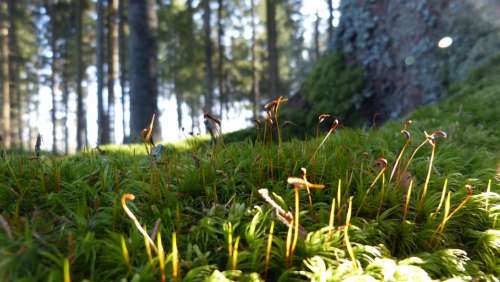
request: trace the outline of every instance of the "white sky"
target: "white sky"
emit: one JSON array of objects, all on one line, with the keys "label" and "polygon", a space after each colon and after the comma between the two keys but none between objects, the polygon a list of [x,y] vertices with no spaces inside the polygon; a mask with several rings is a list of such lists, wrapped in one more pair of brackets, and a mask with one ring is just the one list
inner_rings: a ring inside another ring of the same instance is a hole
[{"label": "white sky", "polygon": [[[45,86],[41,86],[39,99],[39,117],[35,112],[31,113],[29,117],[30,123],[35,123],[39,128],[40,133],[43,137],[42,150],[51,150],[52,146],[52,127],[50,115],[50,110],[52,107],[50,87]],[[175,96],[169,94],[170,98],[159,97],[159,103],[160,119],[163,141],[176,141],[185,137],[184,133],[179,132],[177,124],[177,116]],[[320,28],[323,35],[326,28],[326,22],[328,18],[328,8],[325,0],[304,0],[301,12],[304,16],[303,20],[306,44],[309,45],[312,39],[313,28],[316,17],[316,13],[321,17],[322,21]],[[89,67],[87,71],[88,77],[86,108],[87,112],[88,139],[90,147],[95,147],[97,139],[97,104],[95,74],[95,67]],[[252,114],[249,102],[241,102],[235,104],[230,107],[230,111],[222,118],[222,128],[223,132],[229,132],[241,129],[250,126]],[[69,113],[68,124],[70,140],[70,152],[74,152],[76,145],[76,99],[74,94],[71,94],[69,102],[70,106]],[[116,143],[121,143],[123,129],[122,126],[122,117],[123,113],[121,104],[118,96],[115,103],[115,139]],[[189,111],[187,105],[183,105],[184,116],[183,121],[186,131],[190,131],[191,121],[188,115]],[[336,12],[334,22],[335,27],[338,23],[340,13]],[[64,136],[61,126],[57,134],[59,140]],[[338,8],[340,0],[334,0],[334,8]],[[122,93],[117,82],[115,93]],[[59,150],[62,150],[63,141],[59,142]]]}]

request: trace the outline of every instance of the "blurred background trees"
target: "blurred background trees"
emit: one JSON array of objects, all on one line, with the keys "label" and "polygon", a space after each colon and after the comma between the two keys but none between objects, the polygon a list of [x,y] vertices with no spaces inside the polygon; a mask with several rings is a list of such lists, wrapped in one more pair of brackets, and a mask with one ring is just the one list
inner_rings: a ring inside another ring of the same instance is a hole
[{"label": "blurred background trees", "polygon": [[[236,104],[252,113],[253,118],[258,118],[263,104],[280,95],[289,95],[297,90],[313,59],[318,59],[318,46],[306,46],[301,10],[305,4],[300,0],[87,0],[55,0],[33,1],[2,0],[0,22],[1,32],[1,79],[2,145],[7,148],[29,149],[41,128],[51,127],[50,135],[42,136],[53,152],[69,152],[89,145],[89,132],[97,131],[97,144],[118,143],[138,140],[140,132],[148,123],[153,113],[161,113],[165,100],[175,100],[176,120],[167,121],[175,124],[178,130],[193,133],[203,132],[200,121],[204,111],[223,118]],[[310,44],[326,45],[327,34]],[[49,124],[41,120],[48,112],[50,116]],[[328,19],[319,19],[326,25]]]},{"label": "blurred background trees", "polygon": [[[347,122],[370,125],[375,115],[384,120],[404,115],[419,105],[431,102],[445,96],[450,82],[466,77],[468,72],[498,53],[500,22],[494,12],[500,5],[494,0],[463,1],[458,4],[430,2],[424,0],[384,2],[366,1],[361,5],[351,0],[42,0],[0,0],[0,60],[1,144],[6,148],[30,149],[39,131],[43,133],[44,149],[64,153],[100,144],[135,142],[153,114],[157,112],[156,141],[162,137],[170,140],[204,132],[201,121],[204,111],[223,119],[222,128],[238,129],[250,125],[261,116],[263,105],[279,96],[289,96],[287,117],[301,131],[316,124],[315,116],[322,113],[332,114]],[[438,50],[437,41],[444,36],[452,36],[457,42],[447,50]]]}]

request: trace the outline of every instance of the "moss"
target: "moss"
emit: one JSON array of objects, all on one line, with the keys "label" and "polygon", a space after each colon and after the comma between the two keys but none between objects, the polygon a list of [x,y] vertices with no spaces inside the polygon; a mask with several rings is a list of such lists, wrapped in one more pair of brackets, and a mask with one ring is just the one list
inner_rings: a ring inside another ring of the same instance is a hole
[{"label": "moss", "polygon": [[361,116],[357,110],[365,100],[361,93],[364,85],[364,73],[361,67],[347,63],[345,56],[341,53],[335,52],[326,55],[316,62],[312,70],[302,85],[300,92],[291,98],[290,105],[285,105],[282,109],[282,115],[281,120],[287,120],[292,122],[289,127],[284,129],[284,137],[293,136],[303,138],[307,135],[313,133],[317,123],[317,119],[320,114],[329,114],[333,116],[342,117],[343,123],[355,124],[359,120]]},{"label": "moss", "polygon": [[362,101],[361,92],[364,84],[363,75],[363,71],[361,67],[348,64],[343,54],[339,53],[332,53],[319,60],[306,80],[304,88],[305,96],[306,101],[311,105],[311,110],[307,115],[307,120],[310,122],[316,121],[319,114],[328,113],[340,116],[347,117],[352,116],[351,110],[356,108]]},{"label": "moss", "polygon": [[[395,120],[373,129],[342,128],[322,144],[323,136],[306,141],[292,140],[279,146],[260,142],[238,142],[209,148],[199,136],[169,147],[159,163],[145,157],[142,145],[103,148],[108,152],[102,156],[93,151],[69,157],[43,156],[37,160],[22,154],[7,154],[0,164],[0,203],[2,220],[0,230],[0,281],[41,280],[61,276],[61,261],[70,259],[72,279],[109,280],[132,279],[150,281],[159,279],[160,273],[152,269],[144,247],[144,240],[124,213],[120,204],[121,194],[132,193],[137,197],[127,205],[150,231],[158,219],[162,222],[159,228],[166,246],[170,245],[170,234],[176,231],[183,276],[198,275],[204,280],[207,276],[238,274],[264,277],[264,251],[271,221],[276,221],[268,275],[270,281],[288,281],[297,270],[307,277],[335,275],[340,281],[350,275],[382,277],[384,264],[401,273],[428,276],[434,279],[459,278],[466,275],[482,280],[500,276],[496,261],[500,254],[497,231],[500,200],[497,183],[493,183],[490,194],[484,193],[488,179],[493,179],[500,152],[500,120],[497,106],[500,95],[500,79],[495,75],[500,67],[493,64],[485,69],[480,79],[472,78],[453,87],[449,98],[436,105],[421,108],[405,118],[416,121],[409,129],[413,141],[402,160],[407,163],[409,152],[425,139],[423,131],[446,130],[449,139],[439,141],[427,195],[420,216],[416,210],[428,166],[431,146],[427,144],[416,155],[408,170],[415,179],[406,220],[401,220],[402,200],[405,196],[404,186],[381,179],[368,194],[368,188],[378,173],[373,161],[383,155],[392,166],[404,141],[400,133],[403,120]],[[270,205],[259,196],[258,188],[266,187],[285,211],[294,205],[294,194],[286,182],[288,176],[300,176],[300,167],[306,167],[309,182],[325,184],[325,189],[311,191],[311,206],[305,191],[302,195],[300,224],[309,232],[307,239],[300,240],[291,263],[284,259],[287,228],[273,217]],[[447,221],[439,235],[434,232],[444,216],[442,211],[435,216],[430,215],[438,208],[444,179],[448,179],[449,203],[445,204],[453,211],[469,196],[470,200]],[[348,234],[341,229],[327,230],[331,200],[338,195],[339,179],[342,185],[335,223],[337,227],[345,223],[347,203],[352,199],[353,216]],[[229,221],[232,225],[232,239],[240,238],[238,272],[223,273],[230,258],[227,251]],[[356,258],[361,267],[353,269],[343,242],[345,234],[350,236]],[[128,266],[123,259],[122,237],[132,260]],[[249,130],[232,135],[235,139],[256,134]],[[474,185],[473,195],[466,195],[465,184]]]}]

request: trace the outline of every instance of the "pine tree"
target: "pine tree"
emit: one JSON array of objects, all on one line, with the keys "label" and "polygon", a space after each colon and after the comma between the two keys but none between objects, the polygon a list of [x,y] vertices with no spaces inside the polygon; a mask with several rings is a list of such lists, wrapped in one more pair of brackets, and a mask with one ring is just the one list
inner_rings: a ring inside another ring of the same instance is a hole
[{"label": "pine tree", "polygon": [[[133,140],[138,140],[141,130],[147,126],[153,114],[157,112],[157,26],[157,18],[154,0],[129,0],[128,21],[130,30],[129,39],[129,63],[130,85],[130,133]],[[156,135],[159,135],[159,126],[156,126]]]},{"label": "pine tree", "polygon": [[225,81],[224,58],[224,47],[223,43],[224,31],[223,21],[224,5],[224,0],[218,0],[217,26],[218,28],[217,35],[218,57],[217,69],[218,83],[220,110],[219,114],[222,119],[223,109],[227,102],[227,99],[224,85]]},{"label": "pine tree", "polygon": [[108,17],[107,24],[108,38],[107,42],[108,52],[107,60],[108,72],[108,81],[107,85],[108,93],[108,101],[107,116],[109,143],[114,143],[114,138],[115,132],[114,128],[115,118],[115,83],[117,75],[118,65],[118,27],[117,16],[118,4],[119,6],[118,0],[108,0]]},{"label": "pine tree", "polygon": [[10,79],[9,70],[9,35],[8,37],[9,31],[7,16],[7,4],[4,0],[0,3],[1,13],[0,17],[2,40],[1,54],[2,56],[2,65],[1,69],[2,73],[1,75],[2,79],[2,128],[3,147],[7,149],[11,148],[11,140],[10,133],[11,129],[10,120],[10,88],[9,84]]},{"label": "pine tree", "polygon": [[329,16],[328,19],[328,44],[332,44],[331,43],[333,40],[333,34],[334,30],[333,25],[333,17],[334,19],[333,12],[334,11],[333,4],[333,0],[327,0]]},{"label": "pine tree", "polygon": [[260,92],[259,85],[259,80],[257,70],[257,60],[256,53],[257,43],[256,32],[257,24],[256,26],[255,0],[251,0],[250,5],[251,3],[251,26],[252,30],[251,41],[251,70],[252,74],[251,91],[251,96],[253,107],[253,117],[256,121],[259,117]]},{"label": "pine tree", "polygon": [[104,85],[104,65],[105,39],[104,12],[105,14],[104,0],[98,0],[96,10],[97,8],[97,25],[96,29],[97,34],[96,43],[96,58],[97,80],[97,99],[98,128],[98,144],[105,144],[109,143],[109,133],[108,124],[106,116],[106,112],[104,108],[104,99],[103,95]]},{"label": "pine tree", "polygon": [[277,36],[278,36],[276,28],[276,0],[266,0],[266,21],[267,43],[268,58],[269,66],[268,65],[269,86],[268,90],[269,96],[281,96],[280,89],[279,64],[278,59]]},{"label": "pine tree", "polygon": [[206,85],[205,94],[205,99],[204,110],[208,112],[212,112],[213,108],[213,79],[214,81],[213,70],[212,57],[213,55],[212,50],[211,27],[211,13],[210,0],[203,0],[203,22],[204,30],[205,68],[205,81]]},{"label": "pine tree", "polygon": [[119,20],[118,35],[118,42],[119,46],[118,50],[119,56],[119,76],[121,92],[120,99],[122,107],[122,117],[123,139],[123,143],[127,143],[126,126],[126,117],[125,113],[126,109],[125,104],[127,92],[127,83],[128,79],[127,72],[127,47],[128,49],[127,42],[128,41],[126,31],[127,20],[126,15],[126,0],[119,0],[118,7],[118,16]]},{"label": "pine tree", "polygon": [[85,11],[86,4],[86,0],[77,0],[76,5],[77,16],[76,17],[76,66],[77,70],[76,83],[77,107],[77,149],[81,150],[86,143],[86,111],[84,107],[84,94],[82,84],[84,76],[85,68],[83,61],[83,54],[82,50],[83,40],[83,15]]},{"label": "pine tree", "polygon": [[57,66],[57,61],[58,51],[56,43],[58,35],[57,32],[58,24],[57,26],[56,14],[54,10],[53,4],[46,0],[45,5],[46,12],[49,18],[49,34],[48,39],[51,53],[50,64],[51,71],[50,74],[49,81],[52,100],[51,118],[52,126],[52,153],[57,153],[57,113],[58,107],[57,103],[56,90],[57,84],[56,78],[58,69]]},{"label": "pine tree", "polygon": [[11,124],[10,131],[12,146],[16,148],[22,148],[22,123],[21,119],[22,115],[22,111],[20,85],[19,73],[20,69],[20,64],[19,47],[18,42],[16,17],[17,3],[13,0],[8,0],[8,14],[9,28],[8,37],[9,50],[17,50],[14,52],[9,52],[9,76],[10,84],[9,82],[10,90],[10,120]]},{"label": "pine tree", "polygon": [[321,19],[318,13],[316,13],[316,19],[314,22],[314,31],[313,35],[314,41],[314,54],[315,60],[318,60],[320,57],[321,52],[320,51],[320,36],[319,27]]}]

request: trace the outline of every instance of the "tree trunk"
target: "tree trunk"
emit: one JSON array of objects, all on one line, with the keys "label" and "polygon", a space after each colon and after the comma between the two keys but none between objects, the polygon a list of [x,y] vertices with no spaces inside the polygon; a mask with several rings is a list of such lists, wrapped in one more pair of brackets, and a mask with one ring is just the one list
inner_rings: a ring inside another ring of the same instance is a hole
[{"label": "tree trunk", "polygon": [[177,78],[175,72],[174,74],[174,80],[173,78],[174,84],[174,90],[176,101],[177,121],[178,128],[180,131],[183,127],[182,117],[183,115],[182,107],[183,97],[182,92],[177,85]]},{"label": "tree trunk", "polygon": [[84,106],[84,95],[82,87],[82,83],[83,79],[85,66],[84,67],[82,55],[83,35],[82,29],[83,23],[83,17],[85,6],[85,0],[77,0],[77,15],[76,38],[76,55],[77,81],[76,85],[77,103],[77,150],[81,150],[86,143],[86,112]]},{"label": "tree trunk", "polygon": [[107,86],[108,90],[108,99],[107,120],[109,132],[108,134],[109,138],[109,143],[114,143],[115,128],[114,124],[115,120],[115,81],[117,76],[118,62],[118,55],[117,51],[118,47],[118,27],[117,18],[118,0],[108,0],[108,46],[108,82]]},{"label": "tree trunk", "polygon": [[[128,19],[130,29],[129,42],[129,63],[130,85],[130,132],[132,140],[138,140],[142,129],[148,126],[150,120],[153,114],[157,113],[157,38],[157,18],[154,0],[129,0]],[[156,135],[161,138],[159,126],[156,126]],[[156,120],[158,122],[158,115]]]},{"label": "tree trunk", "polygon": [[227,99],[224,87],[225,74],[224,65],[224,47],[223,42],[224,32],[222,20],[224,5],[223,0],[218,0],[218,14],[217,18],[218,34],[217,38],[218,44],[218,84],[219,92],[220,112],[219,114],[222,119],[223,109],[227,102]]},{"label": "tree trunk", "polygon": [[329,14],[328,23],[328,44],[331,44],[333,40],[333,30],[334,32],[333,25],[333,3],[332,1],[334,0],[327,0]]},{"label": "tree trunk", "polygon": [[278,56],[277,41],[276,18],[276,0],[266,0],[266,21],[267,41],[269,69],[269,87],[268,92],[271,97],[281,95],[280,90],[280,82],[279,73]]},{"label": "tree trunk", "polygon": [[212,54],[211,27],[211,15],[210,0],[203,0],[203,7],[204,11],[203,16],[204,36],[205,48],[205,98],[204,111],[211,112],[213,108],[213,77]]},{"label": "tree trunk", "polygon": [[1,73],[2,79],[2,132],[3,144],[4,148],[8,149],[11,147],[10,128],[10,105],[9,66],[9,30],[7,18],[7,5],[5,1],[0,2],[1,8],[1,19],[2,47],[2,69],[1,67],[2,75]]},{"label": "tree trunk", "polygon": [[314,50],[315,60],[318,60],[320,57],[320,43],[319,36],[320,38],[319,27],[321,18],[320,18],[318,13],[316,13],[316,19],[314,23],[314,35],[313,33],[314,41]]},{"label": "tree trunk", "polygon": [[255,18],[256,20],[255,9],[255,0],[251,0],[251,25],[252,29],[251,40],[251,66],[252,76],[251,89],[251,93],[253,108],[253,116],[256,121],[259,117],[259,89],[258,76],[256,62],[257,58],[256,57],[256,23]]},{"label": "tree trunk", "polygon": [[122,109],[122,117],[123,139],[123,143],[127,143],[126,126],[126,120],[125,115],[126,109],[125,104],[125,100],[127,92],[126,90],[127,86],[127,35],[125,31],[125,27],[127,23],[127,20],[125,12],[126,10],[125,6],[126,4],[126,0],[119,0],[118,12],[119,16],[118,40],[119,44],[118,52],[119,54],[120,81],[121,95],[120,97]]},{"label": "tree trunk", "polygon": [[98,128],[98,144],[105,144],[109,143],[109,132],[107,124],[106,113],[104,107],[104,99],[103,95],[104,83],[104,55],[105,49],[104,42],[105,38],[104,23],[104,0],[98,0],[96,10],[97,8],[97,22],[96,55],[97,82],[97,86]]},{"label": "tree trunk", "polygon": [[[18,56],[18,52],[9,52],[9,58],[10,102],[10,118],[11,128],[10,136],[12,148],[20,148],[22,143],[20,138],[22,134],[21,114],[19,83],[19,63],[20,57]],[[16,2],[13,0],[8,0],[8,12],[9,30],[8,37],[9,50],[18,50],[17,37],[16,24],[15,20]]]},{"label": "tree trunk", "polygon": [[56,20],[53,10],[47,0],[46,5],[46,9],[49,17],[50,23],[50,33],[51,33],[49,41],[51,52],[52,53],[51,60],[51,64],[50,85],[52,100],[51,118],[52,126],[52,152],[53,154],[57,153],[57,120],[56,115],[57,111],[56,90],[57,56],[58,51],[56,47],[57,34],[56,33]]},{"label": "tree trunk", "polygon": [[[69,93],[69,88],[68,83],[69,79],[68,74],[68,67],[67,62],[64,62],[63,68],[62,79],[62,101],[64,108],[63,129],[64,127],[64,151],[66,155],[69,153],[69,134],[68,121],[69,107],[68,103]],[[70,59],[68,58],[64,58],[64,60]],[[67,53],[70,50],[66,50]]]},{"label": "tree trunk", "polygon": [[[26,95],[28,100],[27,105],[28,114],[32,112],[36,113],[34,121],[38,121],[40,116],[40,108],[39,106],[40,102],[40,98],[38,94],[40,89],[39,84],[40,83],[39,78],[35,72],[28,72],[28,81],[33,84],[30,88],[30,95]],[[36,122],[32,122],[30,117],[29,123],[30,135],[28,147],[29,147],[31,152],[33,148],[32,145],[34,145],[36,141],[37,136],[40,131],[40,125]]]},{"label": "tree trunk", "polygon": [[191,132],[190,132],[193,136],[194,134],[195,128],[196,124],[195,126],[195,121],[196,117],[193,105],[190,105],[190,109],[191,125]]}]

